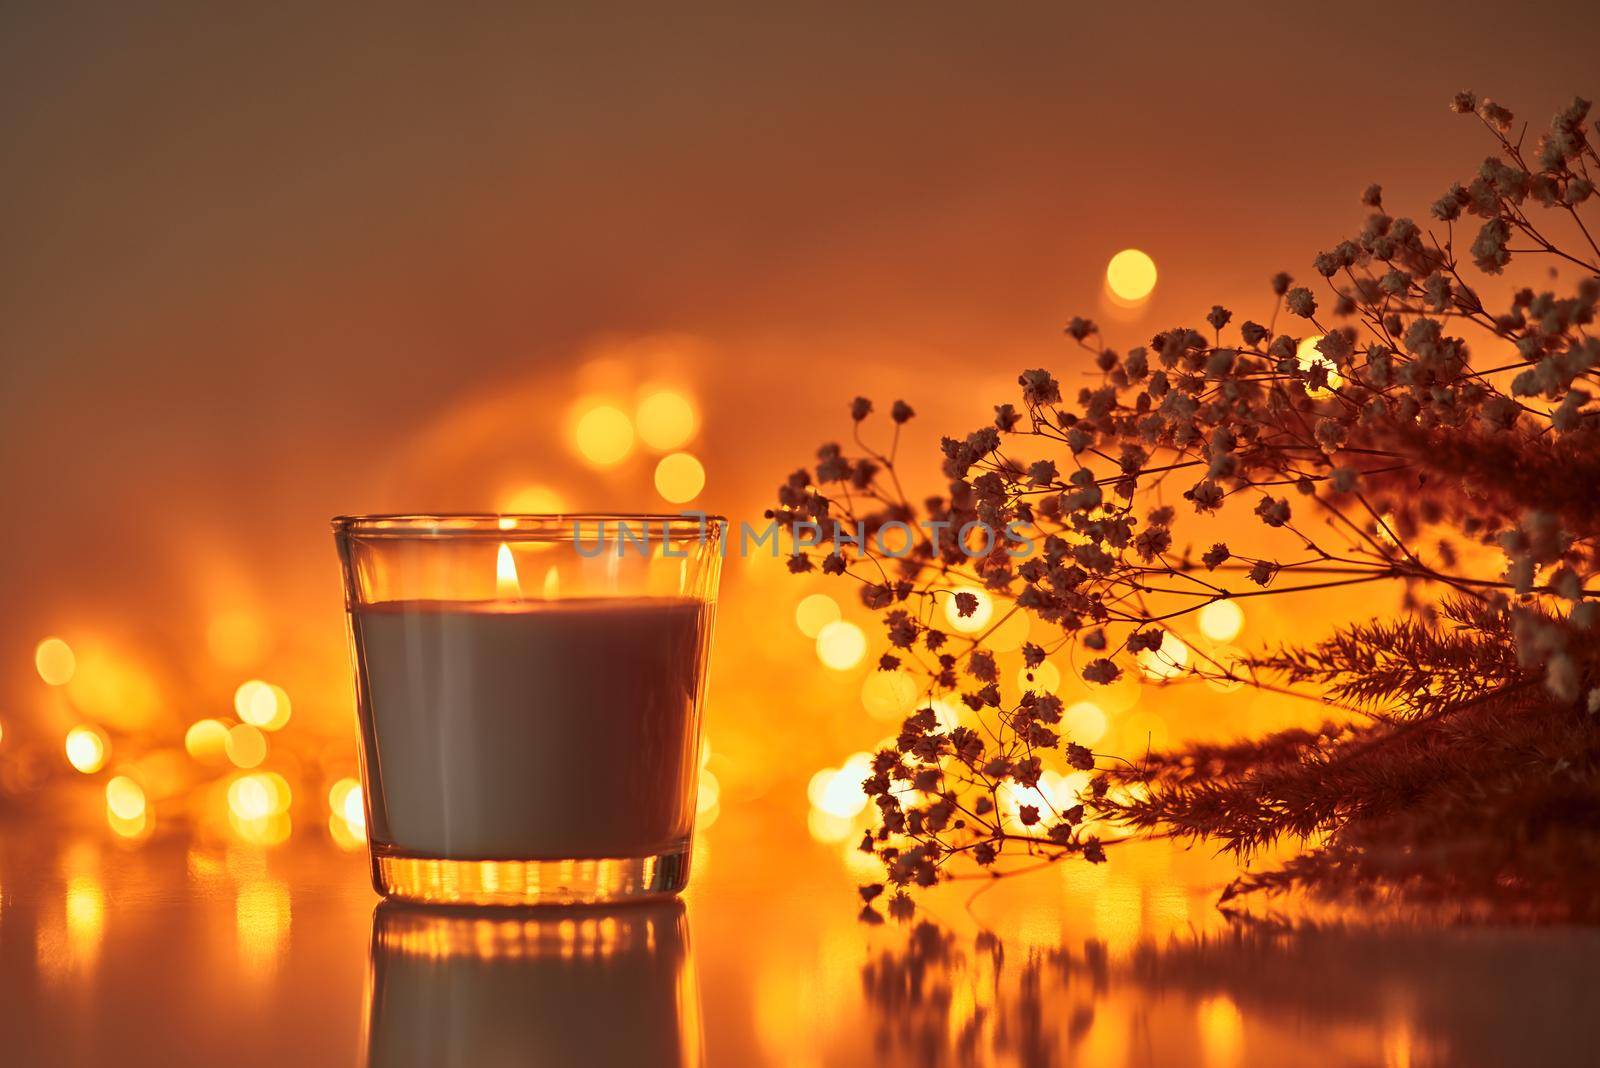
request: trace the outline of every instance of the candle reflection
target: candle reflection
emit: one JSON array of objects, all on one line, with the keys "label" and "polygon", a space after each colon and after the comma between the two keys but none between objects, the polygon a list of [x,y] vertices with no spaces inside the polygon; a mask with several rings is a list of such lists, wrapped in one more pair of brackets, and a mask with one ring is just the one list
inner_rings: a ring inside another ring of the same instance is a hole
[{"label": "candle reflection", "polygon": [[459,1065],[493,1063],[610,1064],[643,1063],[690,1068],[703,1063],[699,998],[683,903],[672,901],[605,909],[484,910],[424,908],[387,901],[374,911],[366,1052],[368,1066]]}]

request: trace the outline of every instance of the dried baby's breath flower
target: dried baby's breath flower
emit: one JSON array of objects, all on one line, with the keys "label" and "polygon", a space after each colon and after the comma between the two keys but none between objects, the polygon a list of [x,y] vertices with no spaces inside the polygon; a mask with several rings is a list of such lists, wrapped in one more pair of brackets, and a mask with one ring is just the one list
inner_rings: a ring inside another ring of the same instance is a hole
[{"label": "dried baby's breath flower", "polygon": [[[1483,121],[1499,152],[1432,204],[1440,232],[1385,210],[1379,185],[1361,195],[1369,212],[1357,233],[1315,256],[1312,286],[1279,272],[1257,322],[1215,305],[1201,327],[1171,326],[1124,353],[1106,346],[1094,322],[1074,317],[1063,332],[1081,351],[1069,375],[1031,368],[988,425],[941,440],[943,490],[916,505],[902,491],[896,453],[911,406],[895,401],[887,447],[866,446],[873,402],[851,402],[860,455],[830,443],[779,488],[775,518],[860,531],[864,537],[825,537],[790,565],[857,584],[863,604],[883,616],[881,670],[909,672],[923,686],[919,702],[864,784],[877,818],[860,845],[883,863],[884,881],[862,889],[869,913],[910,916],[910,893],[970,866],[1000,874],[1013,854],[1102,862],[1119,826],[1212,838],[1243,854],[1284,834],[1322,840],[1314,855],[1357,865],[1380,827],[1402,846],[1497,826],[1509,842],[1535,838],[1487,784],[1503,778],[1562,813],[1575,795],[1600,804],[1600,750],[1587,733],[1600,700],[1600,603],[1591,585],[1600,569],[1600,388],[1600,251],[1583,220],[1600,167],[1583,99],[1565,106],[1530,153],[1507,135],[1514,119],[1503,106],[1464,91],[1450,105]],[[1096,754],[1076,738],[1063,701],[1038,683],[1050,667],[1093,688],[1148,674],[1166,686],[1201,680],[1311,688],[1365,721],[1173,753]],[[1378,581],[1401,584],[1409,616],[1345,628],[1321,645],[1222,661],[1197,642],[1176,658],[1168,641],[1192,614],[1220,599],[1297,595]],[[1496,313],[1478,292],[1479,277],[1526,266],[1527,283]],[[1260,524],[1225,544],[1193,531],[1216,513],[1251,511]],[[1523,770],[1532,751],[1558,758],[1564,779],[1550,786]],[[894,523],[913,533],[907,554],[887,555],[873,538]],[[993,638],[1021,616],[1028,638],[997,649]],[[1089,785],[1063,797],[1065,771],[1092,772]],[[1600,834],[1571,853],[1600,862]],[[1563,287],[1547,280],[1554,263],[1576,278]],[[1304,324],[1276,334],[1276,311]],[[1512,863],[1493,849],[1465,855]]]}]

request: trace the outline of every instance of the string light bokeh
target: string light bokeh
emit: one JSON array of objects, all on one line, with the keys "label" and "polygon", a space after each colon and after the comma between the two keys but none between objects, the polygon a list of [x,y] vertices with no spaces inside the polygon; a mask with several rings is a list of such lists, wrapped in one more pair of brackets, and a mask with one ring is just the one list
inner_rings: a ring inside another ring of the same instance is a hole
[{"label": "string light bokeh", "polygon": [[[79,657],[69,628],[41,636],[33,649],[36,682],[63,710],[58,747],[68,770],[102,784],[104,832],[131,845],[165,833],[271,849],[309,836],[347,852],[364,847],[365,821],[348,716],[346,667],[335,657],[322,656],[318,671],[283,659],[270,616],[229,607],[208,620],[201,655],[209,677],[225,681],[227,699],[197,708],[191,718],[159,714],[167,696],[154,680],[171,676],[171,665],[143,665],[97,638],[95,656]],[[817,842],[841,845],[866,826],[870,811],[860,787],[871,751],[889,743],[900,719],[930,701],[923,682],[905,670],[878,671],[878,657],[889,649],[877,617],[859,604],[852,584],[789,575],[781,559],[762,547],[729,560],[708,722],[721,751],[705,747],[698,809],[705,829],[740,795],[768,798],[792,789],[807,802],[806,828]],[[397,479],[424,487],[470,479],[482,488],[484,506],[510,513],[502,525],[515,528],[515,515],[585,507],[599,478],[614,500],[655,496],[658,509],[704,508],[758,517],[770,469],[737,457],[728,465],[708,464],[720,427],[693,382],[716,358],[681,338],[606,344],[586,353],[567,381],[566,417],[535,451],[539,462],[504,458],[501,434],[533,443],[546,431],[517,428],[519,406],[496,397],[445,412],[424,441],[477,441],[481,446],[400,459]],[[1237,663],[1251,623],[1240,602],[1222,601],[1173,624],[1158,650],[1133,657],[1125,678],[1109,688],[1084,683],[1072,645],[1032,669],[1023,663],[1021,649],[1029,641],[1059,645],[1057,634],[975,585],[942,597],[942,624],[958,635],[981,638],[997,655],[1013,691],[1060,694],[1068,736],[1109,752],[1215,728],[1189,710],[1179,732],[1169,723],[1174,700],[1158,684],[1183,677],[1192,663]],[[775,743],[756,718],[721,711],[746,707],[779,676],[811,728]],[[556,596],[560,578],[505,552],[498,568],[501,591],[518,596],[530,580]],[[1204,688],[1184,687],[1186,709],[1227,696],[1240,688],[1224,679]],[[962,702],[945,697],[930,702],[945,726],[977,723]],[[784,785],[779,760],[799,752],[816,766],[809,779]],[[1040,788],[1063,800],[1084,785],[1080,776],[1053,771]],[[1234,707],[1218,719],[1230,730],[1248,730],[1259,718]],[[104,695],[126,692],[139,698],[138,715],[110,707]],[[556,384],[542,378],[525,389],[546,404]],[[906,477],[924,477],[932,461],[909,455]],[[28,788],[64,789],[48,774]],[[963,615],[955,593],[970,595],[975,610]],[[298,694],[288,680],[316,679]]]}]

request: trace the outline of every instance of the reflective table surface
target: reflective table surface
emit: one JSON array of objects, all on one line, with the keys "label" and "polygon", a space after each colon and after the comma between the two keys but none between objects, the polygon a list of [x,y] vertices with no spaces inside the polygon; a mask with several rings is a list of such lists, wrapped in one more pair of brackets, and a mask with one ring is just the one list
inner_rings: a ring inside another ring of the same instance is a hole
[{"label": "reflective table surface", "polygon": [[474,912],[380,906],[368,883],[364,856],[308,834],[277,848],[195,843],[173,833],[130,847],[103,835],[9,817],[0,843],[0,1012],[7,1064],[137,1065],[937,1065],[1577,1065],[1600,1059],[1600,932],[1590,929],[1457,926],[1423,923],[1291,931],[1272,924],[1233,924],[1213,906],[1232,862],[1158,841],[1120,847],[1106,866],[1060,865],[1002,881],[961,882],[938,889],[911,923],[862,923],[854,887],[871,873],[846,844],[817,841],[800,810],[769,800],[727,809],[698,842],[690,890],[680,902],[605,911]]}]

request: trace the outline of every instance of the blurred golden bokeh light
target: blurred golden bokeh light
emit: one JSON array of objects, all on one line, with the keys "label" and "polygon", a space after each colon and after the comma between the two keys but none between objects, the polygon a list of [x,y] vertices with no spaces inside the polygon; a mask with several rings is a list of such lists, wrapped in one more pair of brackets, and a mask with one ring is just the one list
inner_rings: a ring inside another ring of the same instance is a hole
[{"label": "blurred golden bokeh light", "polygon": [[48,684],[54,686],[62,686],[71,681],[76,669],[76,657],[70,646],[63,640],[57,637],[48,637],[38,643],[35,652],[35,666],[40,677]]},{"label": "blurred golden bokeh light", "polygon": [[291,830],[289,812],[292,802],[292,792],[286,778],[274,772],[256,772],[238,776],[227,786],[228,821],[238,835],[248,842],[261,845],[277,845],[289,838]]},{"label": "blurred golden bokeh light", "polygon": [[230,784],[227,794],[230,810],[241,819],[251,820],[263,818],[271,813],[272,799],[269,791],[255,775],[240,776]]},{"label": "blurred golden bokeh light", "polygon": [[720,814],[720,783],[715,774],[703,767],[699,773],[696,804],[696,830],[705,830],[715,823]]},{"label": "blurred golden bokeh light", "polygon": [[1241,689],[1251,675],[1247,656],[1242,650],[1228,645],[1220,645],[1209,651],[1209,664],[1204,672],[1207,686],[1217,692],[1228,693]]},{"label": "blurred golden bokeh light", "polygon": [[628,416],[616,407],[609,405],[597,405],[585,411],[577,421],[574,434],[575,443],[580,454],[595,466],[613,466],[627,457],[634,445],[634,428]]},{"label": "blurred golden bokeh light", "polygon": [[699,495],[705,485],[706,477],[704,467],[698,459],[689,453],[678,452],[664,457],[656,465],[654,483],[658,493],[668,502],[680,504],[689,502]]},{"label": "blurred golden bokeh light", "polygon": [[92,774],[104,767],[110,755],[110,743],[104,731],[94,725],[78,725],[67,732],[64,747],[66,756],[72,767],[85,774]]},{"label": "blurred golden bokeh light", "polygon": [[1162,643],[1158,650],[1143,650],[1138,655],[1138,662],[1143,673],[1149,678],[1155,680],[1165,680],[1174,678],[1184,673],[1189,659],[1189,648],[1170,631],[1163,631]]},{"label": "blurred golden bokeh light", "polygon": [[230,811],[228,821],[240,838],[251,844],[270,846],[278,845],[288,840],[292,832],[292,826],[289,816],[283,813],[252,819],[245,819]]},{"label": "blurred golden bokeh light", "polygon": [[116,775],[108,781],[105,788],[105,794],[108,813],[120,820],[127,822],[137,821],[143,818],[147,805],[145,794],[140,785],[131,778],[124,775]]},{"label": "blurred golden bokeh light", "polygon": [[228,787],[228,802],[230,810],[242,820],[256,820],[288,812],[292,803],[292,791],[286,779],[280,774],[273,772],[254,772],[238,776]]},{"label": "blurred golden bokeh light", "polygon": [[1243,628],[1244,620],[1244,612],[1234,600],[1218,600],[1205,605],[1198,613],[1198,624],[1203,634],[1214,641],[1225,642],[1237,636]]},{"label": "blurred golden bokeh light", "polygon": [[673,390],[661,390],[649,394],[640,403],[636,412],[636,426],[640,439],[651,448],[664,451],[680,448],[692,439],[698,427],[698,415],[693,405],[687,397]]},{"label": "blurred golden bokeh light", "polygon": [[1078,702],[1068,706],[1064,711],[1062,724],[1065,735],[1069,740],[1085,746],[1091,746],[1100,741],[1106,734],[1109,724],[1106,714],[1099,706],[1091,702]]},{"label": "blurred golden bokeh light", "polygon": [[809,638],[815,639],[826,625],[840,619],[842,614],[837,602],[828,594],[816,593],[803,598],[797,605],[795,611],[795,623],[802,634]]},{"label": "blurred golden bokeh light", "polygon": [[282,688],[257,679],[253,679],[241,684],[235,692],[234,702],[235,710],[241,721],[264,730],[273,731],[281,729],[289,720],[291,713],[290,701],[287,694]]},{"label": "blurred golden bokeh light", "polygon": [[1134,247],[1119,252],[1112,257],[1106,268],[1106,286],[1113,296],[1126,303],[1138,303],[1148,298],[1155,287],[1158,275],[1155,263],[1147,253]]},{"label": "blurred golden bokeh light", "polygon": [[268,745],[265,735],[252,724],[242,723],[230,727],[225,745],[225,751],[228,758],[235,766],[245,769],[258,767],[267,757]]},{"label": "blurred golden bokeh light", "polygon": [[334,783],[328,793],[329,814],[328,823],[330,835],[340,848],[351,851],[361,848],[365,845],[366,824],[364,806],[360,784],[354,777],[343,777]]},{"label": "blurred golden bokeh light", "polygon": [[141,809],[138,815],[131,818],[125,818],[116,814],[108,808],[106,815],[107,825],[118,837],[126,839],[141,839],[148,836],[154,827],[149,808]]},{"label": "blurred golden bokeh light", "polygon": [[853,818],[865,809],[869,800],[861,785],[871,774],[871,753],[857,752],[848,757],[841,768],[823,768],[811,777],[807,790],[808,799],[815,808],[829,815],[843,819]]},{"label": "blurred golden bokeh light", "polygon": [[[990,595],[979,587],[961,587],[952,591],[952,595],[944,599],[946,617],[952,628],[961,633],[975,633],[987,626],[993,614],[994,604]],[[961,616],[956,596],[961,594],[970,594],[977,600],[977,607],[971,615]]]},{"label": "blurred golden bokeh light", "polygon": [[827,667],[843,671],[855,668],[867,655],[867,640],[865,634],[859,626],[847,621],[839,620],[824,625],[818,633],[816,643],[818,659]]},{"label": "blurred golden bokeh light", "polygon": [[1017,680],[1019,690],[1039,694],[1054,694],[1061,685],[1061,672],[1052,662],[1046,661],[1035,668],[1030,669],[1025,666],[1018,671]]},{"label": "blurred golden bokeh light", "polygon": [[1325,335],[1316,334],[1304,339],[1297,345],[1296,360],[1302,370],[1308,371],[1313,367],[1319,365],[1327,369],[1327,388],[1318,387],[1307,389],[1307,395],[1313,398],[1322,399],[1331,396],[1343,383],[1342,377],[1338,374],[1334,363],[1316,347]]},{"label": "blurred golden bokeh light", "polygon": [[228,763],[227,746],[230,728],[220,720],[208,718],[197,721],[186,730],[184,741],[185,749],[193,759],[203,764],[218,766]]},{"label": "blurred golden bokeh light", "polygon": [[891,671],[873,671],[864,680],[861,693],[862,705],[871,716],[878,719],[893,720],[902,718],[913,710],[918,701],[919,689],[915,678],[909,672],[898,669]]},{"label": "blurred golden bokeh light", "polygon": [[149,802],[144,795],[144,788],[127,775],[115,775],[106,784],[106,824],[118,838],[144,838],[152,829]]}]

